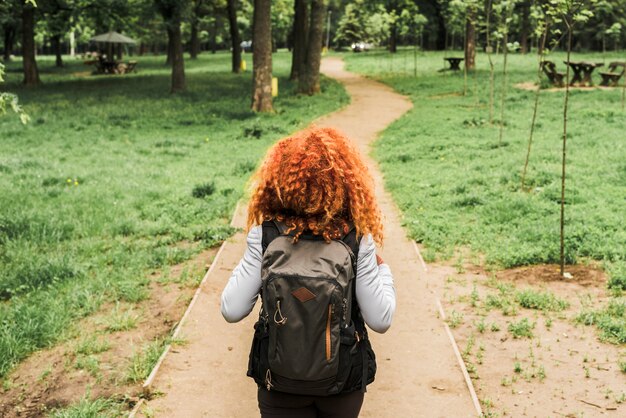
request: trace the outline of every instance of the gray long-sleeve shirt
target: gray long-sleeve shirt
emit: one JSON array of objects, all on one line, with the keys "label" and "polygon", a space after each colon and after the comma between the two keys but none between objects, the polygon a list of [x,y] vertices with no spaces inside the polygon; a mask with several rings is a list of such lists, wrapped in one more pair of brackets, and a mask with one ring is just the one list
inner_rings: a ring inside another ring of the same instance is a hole
[{"label": "gray long-sleeve shirt", "polygon": [[[375,246],[371,235],[367,235],[361,240],[357,260],[356,285],[356,295],[365,323],[374,331],[384,334],[390,326],[396,305],[396,298],[392,275],[388,265],[384,264],[377,265]],[[261,289],[262,245],[262,227],[258,226],[250,230],[247,239],[247,248],[242,259],[233,271],[221,297],[221,313],[228,322],[237,322],[243,319],[252,311]]]}]

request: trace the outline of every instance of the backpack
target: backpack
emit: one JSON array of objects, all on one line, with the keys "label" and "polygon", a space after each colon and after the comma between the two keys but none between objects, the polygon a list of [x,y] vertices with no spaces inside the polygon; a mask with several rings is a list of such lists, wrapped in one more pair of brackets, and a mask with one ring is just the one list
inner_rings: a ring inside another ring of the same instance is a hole
[{"label": "backpack", "polygon": [[263,232],[262,246],[263,250],[261,295],[262,303],[255,329],[249,360],[247,375],[253,378],[258,385],[266,389],[301,395],[326,396],[358,390],[365,392],[366,385],[374,381],[376,370],[375,358],[355,296],[356,258],[359,246],[354,227],[342,238],[328,243],[320,236],[302,233],[297,243],[293,243],[293,234],[286,234],[287,226],[279,222],[267,221],[262,224]]}]

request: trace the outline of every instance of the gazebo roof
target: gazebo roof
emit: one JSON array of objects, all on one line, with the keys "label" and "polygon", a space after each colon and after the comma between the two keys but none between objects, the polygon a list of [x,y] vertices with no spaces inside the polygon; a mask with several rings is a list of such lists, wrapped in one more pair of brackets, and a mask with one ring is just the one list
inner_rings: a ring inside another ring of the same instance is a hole
[{"label": "gazebo roof", "polygon": [[134,40],[119,33],[114,31],[110,31],[110,32],[102,34],[95,36],[90,39],[91,42],[99,42],[118,43],[134,44],[138,43]]}]

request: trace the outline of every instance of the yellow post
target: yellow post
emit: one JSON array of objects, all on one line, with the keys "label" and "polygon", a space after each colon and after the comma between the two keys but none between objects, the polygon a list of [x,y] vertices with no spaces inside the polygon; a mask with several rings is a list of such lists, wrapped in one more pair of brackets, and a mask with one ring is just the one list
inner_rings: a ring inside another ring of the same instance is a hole
[{"label": "yellow post", "polygon": [[324,46],[322,49],[322,55],[325,55],[328,51],[328,49]]},{"label": "yellow post", "polygon": [[240,64],[240,70],[244,72],[246,71],[246,61],[243,59],[241,59]]},{"label": "yellow post", "polygon": [[272,80],[272,97],[274,97],[278,96],[278,79],[275,77],[273,77]]}]

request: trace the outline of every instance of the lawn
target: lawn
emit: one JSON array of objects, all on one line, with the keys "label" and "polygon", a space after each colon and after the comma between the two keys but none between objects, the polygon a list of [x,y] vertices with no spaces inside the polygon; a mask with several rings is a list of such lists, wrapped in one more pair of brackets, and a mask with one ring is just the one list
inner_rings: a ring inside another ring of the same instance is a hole
[{"label": "lawn", "polygon": [[148,297],[149,273],[183,261],[222,241],[234,233],[228,222],[237,201],[242,197],[246,181],[269,145],[281,137],[304,126],[308,122],[347,103],[348,97],[338,83],[324,78],[322,85],[325,94],[313,97],[295,95],[295,86],[287,80],[291,54],[275,53],[275,75],[279,76],[280,95],[275,102],[276,115],[258,115],[250,112],[251,74],[231,75],[229,53],[203,54],[197,61],[186,61],[188,92],[177,96],[169,95],[169,71],[161,57],[138,57],[138,74],[123,76],[90,76],[90,68],[66,57],[67,67],[56,70],[50,57],[38,57],[43,86],[29,89],[21,88],[20,62],[7,65],[7,84],[1,88],[17,93],[32,121],[24,127],[11,115],[0,119],[0,368],[0,377],[5,376],[18,362],[36,350],[53,345],[77,333],[76,320],[94,313],[106,302],[135,303]]},{"label": "lawn", "polygon": [[[569,114],[565,237],[567,267],[574,280],[562,280],[558,275],[559,241],[563,91],[542,91],[525,189],[521,192],[521,174],[526,156],[535,92],[513,86],[537,81],[537,55],[510,55],[502,144],[499,140],[502,56],[496,57],[494,124],[489,123],[489,65],[484,53],[477,56],[478,71],[469,74],[442,72],[444,53],[418,53],[416,78],[413,67],[413,51],[403,50],[394,56],[384,51],[344,55],[349,69],[379,80],[411,98],[415,108],[385,130],[372,151],[382,168],[386,186],[403,214],[403,223],[410,237],[421,244],[424,256],[430,263],[428,278],[444,303],[450,326],[482,406],[483,416],[544,416],[547,411],[564,416],[598,415],[598,408],[622,411],[626,396],[624,389],[626,326],[626,228],[626,142],[626,113],[621,106],[622,89],[571,91]],[[573,59],[604,60],[601,54],[574,54]],[[558,52],[550,57],[564,73],[563,54]],[[607,290],[605,273],[596,267],[603,268],[610,277]],[[607,61],[625,58],[609,54]],[[461,50],[447,55],[462,56]]]},{"label": "lawn", "polygon": [[[413,52],[405,49],[394,56],[384,51],[345,55],[349,69],[380,80],[413,99],[414,109],[387,129],[375,146],[374,155],[381,163],[387,186],[404,215],[404,223],[411,237],[426,246],[425,255],[428,259],[462,257],[477,264],[500,268],[545,263],[556,263],[559,259],[559,234],[563,92],[542,91],[526,184],[529,190],[520,192],[520,180],[526,154],[535,92],[512,87],[519,83],[537,81],[537,55],[510,54],[504,122],[503,142],[499,144],[499,127],[502,78],[502,56],[494,56],[496,70],[494,124],[489,123],[489,68],[486,54],[477,54],[478,71],[469,74],[465,97],[463,73],[442,72],[444,53],[419,53],[417,57],[417,78],[413,74]],[[612,287],[626,289],[626,213],[624,209],[626,202],[626,114],[621,105],[622,88],[610,90],[571,91],[568,137],[565,243],[567,263],[597,260],[612,274]],[[574,53],[572,59],[605,60],[601,54]],[[565,71],[564,53],[556,53],[549,58],[557,63],[558,71]],[[606,62],[625,57],[608,54]],[[460,256],[459,248],[469,249]],[[463,55],[460,50],[449,55]],[[596,84],[601,78],[595,73]]]}]

